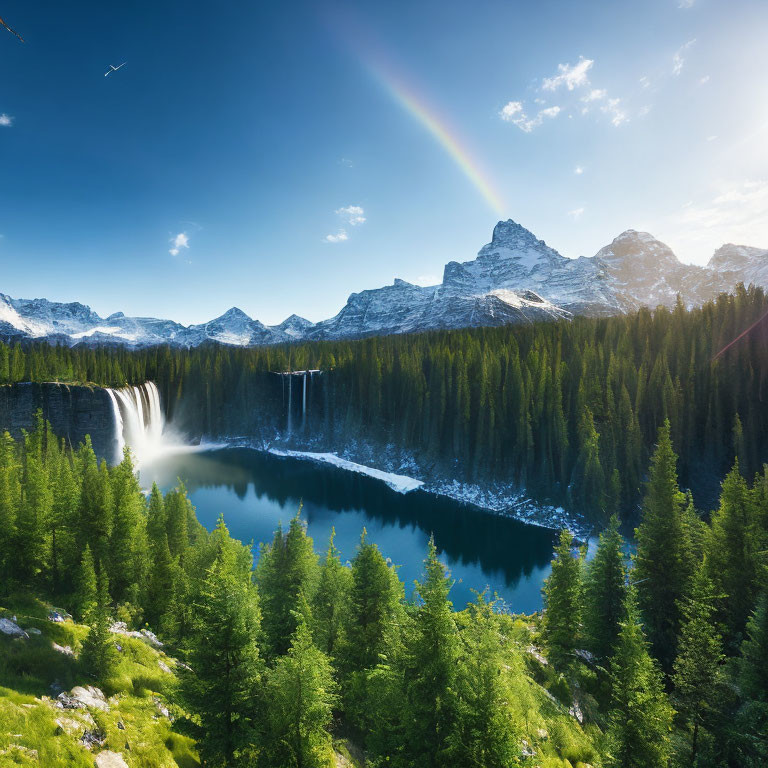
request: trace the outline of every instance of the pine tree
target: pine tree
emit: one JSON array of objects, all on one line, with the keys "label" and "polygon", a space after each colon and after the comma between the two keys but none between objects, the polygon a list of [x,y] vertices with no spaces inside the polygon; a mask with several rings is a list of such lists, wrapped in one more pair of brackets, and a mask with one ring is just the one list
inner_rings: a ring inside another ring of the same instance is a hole
[{"label": "pine tree", "polygon": [[161,543],[156,550],[150,568],[147,595],[145,599],[144,614],[145,621],[151,626],[157,629],[170,604],[175,600],[174,591],[176,572],[178,564],[171,556],[168,544],[167,535],[163,532]]},{"label": "pine tree", "polygon": [[72,582],[66,577],[77,565],[77,554],[75,542],[75,531],[80,492],[79,484],[69,453],[62,447],[55,466],[52,485],[53,497],[51,512],[48,522],[50,538],[50,553],[51,587],[54,593],[59,592],[67,581]]},{"label": "pine tree", "polygon": [[746,631],[746,636],[741,646],[741,657],[739,665],[739,682],[744,698],[755,701],[760,701],[768,706],[768,593],[763,593],[757,602],[756,607],[747,624]]},{"label": "pine tree", "polygon": [[189,543],[188,518],[188,501],[185,488],[181,484],[179,487],[167,493],[164,500],[164,510],[168,543],[171,557],[179,559],[182,563]]},{"label": "pine tree", "polygon": [[447,755],[444,765],[467,766],[482,766],[486,768],[505,768],[518,764],[521,733],[519,717],[512,704],[519,705],[528,686],[520,657],[504,646],[492,605],[479,595],[476,601],[468,607],[469,621],[461,633],[463,650],[457,664],[454,701],[455,717],[448,739]]},{"label": "pine tree", "polygon": [[112,469],[112,491],[114,502],[112,533],[109,541],[110,549],[109,565],[110,579],[114,600],[118,603],[125,601],[138,604],[148,568],[145,508],[145,501],[134,470],[129,449],[125,447],[123,461]]},{"label": "pine tree", "polygon": [[648,645],[643,634],[634,595],[632,590],[628,596],[625,612],[626,619],[622,624],[611,665],[612,685],[610,723],[608,731],[608,751],[606,765],[612,768],[667,768],[671,752],[670,739],[673,711],[664,692],[661,673],[648,651]]},{"label": "pine tree", "polygon": [[164,502],[163,497],[156,483],[153,482],[148,504],[146,528],[149,547],[153,557],[158,550],[164,546],[167,546],[167,535]]},{"label": "pine tree", "polygon": [[343,661],[348,671],[359,671],[371,668],[379,662],[380,655],[386,652],[388,635],[397,614],[402,593],[402,588],[396,575],[392,572],[375,544],[368,541],[365,529],[363,529],[359,549],[352,563],[352,585],[349,620]]},{"label": "pine tree", "polygon": [[16,446],[11,436],[7,431],[0,435],[0,584],[6,586],[14,575],[16,556],[15,546],[17,541],[16,522],[17,513],[20,496],[20,487],[18,475],[18,462],[16,454]]},{"label": "pine tree", "polygon": [[108,576],[103,569],[98,578],[98,595],[95,608],[92,614],[89,631],[83,643],[79,661],[84,671],[102,683],[113,673],[117,660],[115,647],[110,630],[110,620],[109,611],[110,605]]},{"label": "pine tree", "polygon": [[754,546],[754,538],[752,534],[753,499],[741,474],[737,462],[723,481],[719,508],[713,513],[707,555],[709,575],[720,598],[720,616],[725,622],[728,630],[727,639],[732,643],[738,643],[742,636],[747,619],[757,597],[757,580],[758,562]]},{"label": "pine tree", "polygon": [[439,561],[433,537],[428,542],[428,552],[424,568],[424,581],[417,585],[417,593],[421,601],[416,614],[413,639],[406,651],[405,701],[405,751],[412,765],[442,766],[454,719],[453,692],[459,648],[458,634],[448,596],[452,583],[444,565]]},{"label": "pine tree", "polygon": [[178,695],[182,706],[195,717],[185,721],[186,729],[197,739],[197,748],[204,765],[232,767],[251,764],[247,755],[256,738],[259,713],[258,703],[263,671],[256,639],[260,630],[260,614],[257,594],[249,578],[244,578],[232,547],[226,545],[231,540],[221,517],[217,527],[221,541],[212,564],[207,570],[196,606],[194,626],[191,632],[189,658],[191,670],[182,670]]},{"label": "pine tree", "polygon": [[585,408],[578,428],[579,449],[571,480],[571,493],[575,506],[582,511],[590,510],[597,519],[605,519],[605,477],[600,458],[599,449],[599,435],[596,429],[593,415],[589,408]]},{"label": "pine tree", "polygon": [[317,589],[313,605],[314,635],[317,647],[332,659],[342,643],[352,579],[351,571],[342,565],[335,543],[335,529],[332,528],[326,558],[322,565]]},{"label": "pine tree", "polygon": [[278,658],[268,676],[267,695],[270,703],[268,718],[269,722],[265,750],[267,764],[303,768],[329,768],[335,764],[330,730],[333,710],[336,701],[335,686],[329,660],[313,643],[311,632],[303,615],[297,612],[296,625],[287,653]]},{"label": "pine tree", "polygon": [[317,557],[314,552],[312,539],[306,535],[306,526],[300,518],[301,508],[290,522],[288,533],[283,535],[281,527],[277,529],[272,545],[262,547],[256,573],[262,603],[263,627],[268,657],[280,656],[287,651],[292,634],[296,627],[295,606],[300,593],[310,598],[314,593],[317,576]]},{"label": "pine tree", "polygon": [[98,584],[94,561],[90,548],[87,544],[82,555],[76,578],[76,616],[88,624],[95,616],[98,602]]},{"label": "pine tree", "polygon": [[19,577],[24,580],[31,580],[46,566],[44,533],[50,516],[53,500],[48,475],[39,450],[35,445],[35,435],[25,437],[25,463],[21,485],[21,498],[16,518],[16,563]]},{"label": "pine tree", "polygon": [[94,558],[98,562],[107,562],[109,557],[109,538],[112,530],[113,514],[113,501],[110,477],[106,462],[98,464],[89,439],[87,436],[85,443],[79,451],[78,461],[82,469],[82,476],[78,524],[79,544],[83,549],[87,543],[91,548]]},{"label": "pine tree", "polygon": [[684,495],[679,491],[676,469],[677,458],[672,447],[669,420],[659,428],[657,447],[651,459],[650,474],[643,503],[641,523],[636,530],[637,547],[635,580],[638,585],[638,600],[653,654],[659,660],[666,671],[670,671],[676,652],[676,642],[681,620],[679,602],[687,593],[691,574],[687,573],[685,555],[687,548],[683,518]]},{"label": "pine tree", "polygon": [[598,546],[594,558],[586,567],[584,598],[585,607],[584,618],[587,647],[601,662],[607,659],[613,654],[620,629],[626,597],[625,581],[626,577],[624,546],[625,542],[619,531],[619,522],[617,517],[613,515],[607,529],[600,534]]},{"label": "pine tree", "polygon": [[686,725],[692,726],[691,752],[690,761],[693,766],[697,757],[699,729],[705,725],[717,701],[719,690],[720,667],[723,660],[722,642],[713,619],[713,585],[707,575],[706,565],[702,564],[696,574],[689,597],[685,599],[681,609],[683,620],[678,645],[678,655],[674,663],[673,679],[675,698],[679,713]]},{"label": "pine tree", "polygon": [[560,533],[559,544],[555,547],[551,573],[545,582],[543,590],[544,604],[544,614],[542,624],[542,634],[549,659],[556,669],[563,672],[569,671],[574,661],[574,651],[578,646],[581,630],[583,606],[583,596],[581,566],[581,557],[576,558],[572,557],[573,536],[565,529]]}]

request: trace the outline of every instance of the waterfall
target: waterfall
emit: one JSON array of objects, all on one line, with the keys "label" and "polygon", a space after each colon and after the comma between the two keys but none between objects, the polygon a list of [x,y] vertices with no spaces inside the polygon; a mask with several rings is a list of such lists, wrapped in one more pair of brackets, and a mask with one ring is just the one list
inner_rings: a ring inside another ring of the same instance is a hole
[{"label": "waterfall", "polygon": [[129,445],[137,467],[168,452],[193,448],[183,444],[179,437],[167,428],[158,390],[154,382],[148,381],[138,386],[106,390],[112,402],[115,426],[116,461],[122,460],[123,446]]},{"label": "waterfall", "polygon": [[287,422],[287,433],[289,437],[292,432],[292,377],[289,372],[288,377],[288,381],[289,385],[288,390],[288,399]]},{"label": "waterfall", "polygon": [[[306,433],[308,425],[307,418],[313,395],[313,381],[315,374],[322,374],[320,369],[274,371],[271,372],[281,377],[282,406],[286,413],[286,424],[285,437],[290,438],[293,433],[294,408],[293,401],[293,379],[301,376],[301,416],[300,433]],[[299,406],[297,401],[296,409],[298,417]],[[287,404],[286,401],[286,378],[287,380]]]},{"label": "waterfall", "polygon": [[107,387],[106,390],[111,401],[115,426],[115,437],[116,447],[114,460],[117,463],[122,460],[122,456],[125,443],[123,432],[123,422],[115,391]]}]

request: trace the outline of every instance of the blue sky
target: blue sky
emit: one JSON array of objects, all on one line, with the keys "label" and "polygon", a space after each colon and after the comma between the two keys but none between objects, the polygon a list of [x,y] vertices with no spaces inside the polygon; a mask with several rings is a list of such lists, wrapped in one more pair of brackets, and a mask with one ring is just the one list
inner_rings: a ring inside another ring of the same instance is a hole
[{"label": "blue sky", "polygon": [[[315,321],[336,313],[350,292],[390,283],[395,276],[423,284],[439,280],[446,261],[472,259],[499,218],[514,218],[567,256],[591,255],[626,228],[646,229],[672,246],[682,259],[702,263],[725,241],[768,247],[768,78],[764,77],[768,6],[763,0],[521,1],[452,0],[260,3],[118,3],[0,0],[0,15],[26,39],[24,45],[0,28],[0,291],[18,297],[85,302],[104,315],[114,311],[168,317],[187,323],[205,321],[235,305],[264,322],[277,323],[293,311]],[[125,60],[126,66],[106,78],[103,72]]]}]

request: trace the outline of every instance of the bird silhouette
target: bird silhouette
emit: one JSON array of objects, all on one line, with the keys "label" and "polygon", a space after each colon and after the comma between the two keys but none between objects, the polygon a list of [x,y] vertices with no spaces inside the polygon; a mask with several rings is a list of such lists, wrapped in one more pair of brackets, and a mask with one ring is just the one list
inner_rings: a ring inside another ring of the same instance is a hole
[{"label": "bird silhouette", "polygon": [[0,20],[0,25],[1,25],[14,35],[22,42],[24,42],[24,39],[13,29],[9,26],[5,22],[1,17]]}]

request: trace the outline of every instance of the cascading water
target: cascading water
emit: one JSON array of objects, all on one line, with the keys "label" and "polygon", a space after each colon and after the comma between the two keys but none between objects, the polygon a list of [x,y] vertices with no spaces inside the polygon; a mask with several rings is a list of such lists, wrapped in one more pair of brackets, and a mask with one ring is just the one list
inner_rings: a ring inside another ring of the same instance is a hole
[{"label": "cascading water", "polygon": [[[290,438],[294,431],[294,399],[292,391],[293,387],[293,380],[296,376],[301,378],[301,396],[296,398],[297,403],[295,407],[298,416],[300,401],[300,413],[301,417],[300,430],[302,434],[307,433],[309,412],[313,394],[313,376],[323,372],[318,369],[273,372],[281,377],[283,406],[286,412],[286,420],[285,435]],[[287,387],[287,398],[286,395],[286,385]]]},{"label": "cascading water", "polygon": [[148,381],[138,386],[115,389],[107,389],[113,408],[116,439],[116,461],[121,461],[124,446],[128,445],[131,450],[136,466],[140,466],[167,453],[185,450],[196,450],[196,446],[187,445],[167,427],[161,405],[159,392],[154,382]]}]

